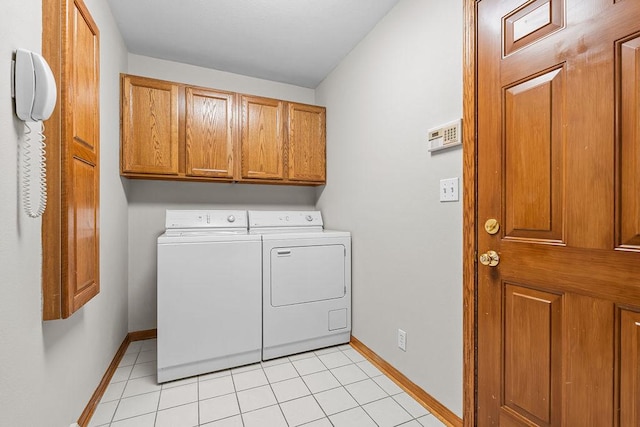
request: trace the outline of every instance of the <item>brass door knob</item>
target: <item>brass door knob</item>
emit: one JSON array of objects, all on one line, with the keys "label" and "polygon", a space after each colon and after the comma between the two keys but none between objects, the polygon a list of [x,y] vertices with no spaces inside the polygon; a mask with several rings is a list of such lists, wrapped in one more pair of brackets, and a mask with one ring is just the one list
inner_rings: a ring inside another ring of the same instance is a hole
[{"label": "brass door knob", "polygon": [[485,253],[481,254],[479,258],[480,263],[486,266],[494,267],[498,265],[500,261],[500,257],[499,257],[498,253],[492,250],[490,250]]}]

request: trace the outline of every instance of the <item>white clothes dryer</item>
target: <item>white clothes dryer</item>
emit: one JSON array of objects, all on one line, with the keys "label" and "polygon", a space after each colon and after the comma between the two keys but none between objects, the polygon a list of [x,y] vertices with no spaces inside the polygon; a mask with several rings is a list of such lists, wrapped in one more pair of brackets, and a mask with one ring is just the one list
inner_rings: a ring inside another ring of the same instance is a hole
[{"label": "white clothes dryer", "polygon": [[248,235],[247,211],[199,210],[192,211],[178,210],[168,210],[166,214],[166,232],[158,238],[157,271],[157,374],[159,383],[261,361],[261,322],[262,301],[261,240],[259,236]]},{"label": "white clothes dryer", "polygon": [[317,211],[249,211],[249,233],[262,236],[263,323],[263,339],[262,356],[264,360],[349,342],[351,330],[351,237],[349,232],[324,230],[321,213]]}]

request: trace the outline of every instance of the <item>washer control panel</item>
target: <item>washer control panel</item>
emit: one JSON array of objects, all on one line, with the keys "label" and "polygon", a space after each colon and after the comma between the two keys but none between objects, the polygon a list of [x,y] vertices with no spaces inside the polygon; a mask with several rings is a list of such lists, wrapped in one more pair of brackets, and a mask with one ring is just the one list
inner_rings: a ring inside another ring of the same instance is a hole
[{"label": "washer control panel", "polygon": [[166,210],[166,229],[205,229],[248,228],[247,212],[240,210]]}]

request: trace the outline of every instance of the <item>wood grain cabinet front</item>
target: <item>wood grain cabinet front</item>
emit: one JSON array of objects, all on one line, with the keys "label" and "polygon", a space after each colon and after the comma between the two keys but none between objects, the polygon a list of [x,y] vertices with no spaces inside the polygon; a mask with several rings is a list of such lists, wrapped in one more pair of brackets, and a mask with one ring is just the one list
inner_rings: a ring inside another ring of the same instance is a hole
[{"label": "wood grain cabinet front", "polygon": [[325,108],[280,100],[199,87],[135,76],[122,75],[121,136],[121,174],[129,178],[278,184],[299,185],[320,185],[325,183]]},{"label": "wood grain cabinet front", "polygon": [[241,95],[242,114],[241,119],[241,179],[257,179],[280,180],[284,179],[284,153],[285,153],[283,120],[284,114],[284,102],[280,100]]},{"label": "wood grain cabinet front", "polygon": [[287,167],[289,180],[325,183],[325,169],[326,149],[325,137],[326,109],[322,107],[293,103],[288,103],[288,124],[287,128],[288,142],[288,158]]},{"label": "wood grain cabinet front", "polygon": [[186,87],[185,148],[186,176],[201,177],[224,178],[230,179],[234,177],[234,129],[233,122],[234,94],[203,89]]},{"label": "wood grain cabinet front", "polygon": [[59,90],[56,107],[47,124],[47,168],[48,206],[43,216],[42,231],[42,320],[66,319],[100,293],[100,41],[99,28],[82,0],[54,0],[42,2],[43,38],[43,54],[51,65]]},{"label": "wood grain cabinet front", "polygon": [[122,80],[121,135],[121,173],[173,175],[179,174],[179,149],[178,126],[179,116],[178,93],[179,86],[174,83],[133,76],[123,76]]}]

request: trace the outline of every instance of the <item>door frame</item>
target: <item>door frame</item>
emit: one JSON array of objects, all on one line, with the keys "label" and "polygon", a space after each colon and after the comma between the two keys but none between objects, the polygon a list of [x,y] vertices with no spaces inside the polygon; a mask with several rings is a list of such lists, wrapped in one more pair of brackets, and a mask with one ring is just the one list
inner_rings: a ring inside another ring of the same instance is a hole
[{"label": "door frame", "polygon": [[477,390],[477,348],[476,344],[477,334],[477,262],[477,139],[476,135],[477,123],[477,101],[476,34],[477,0],[463,0],[463,133],[463,258],[462,262],[463,272],[463,426],[468,427],[475,426],[476,420]]}]

